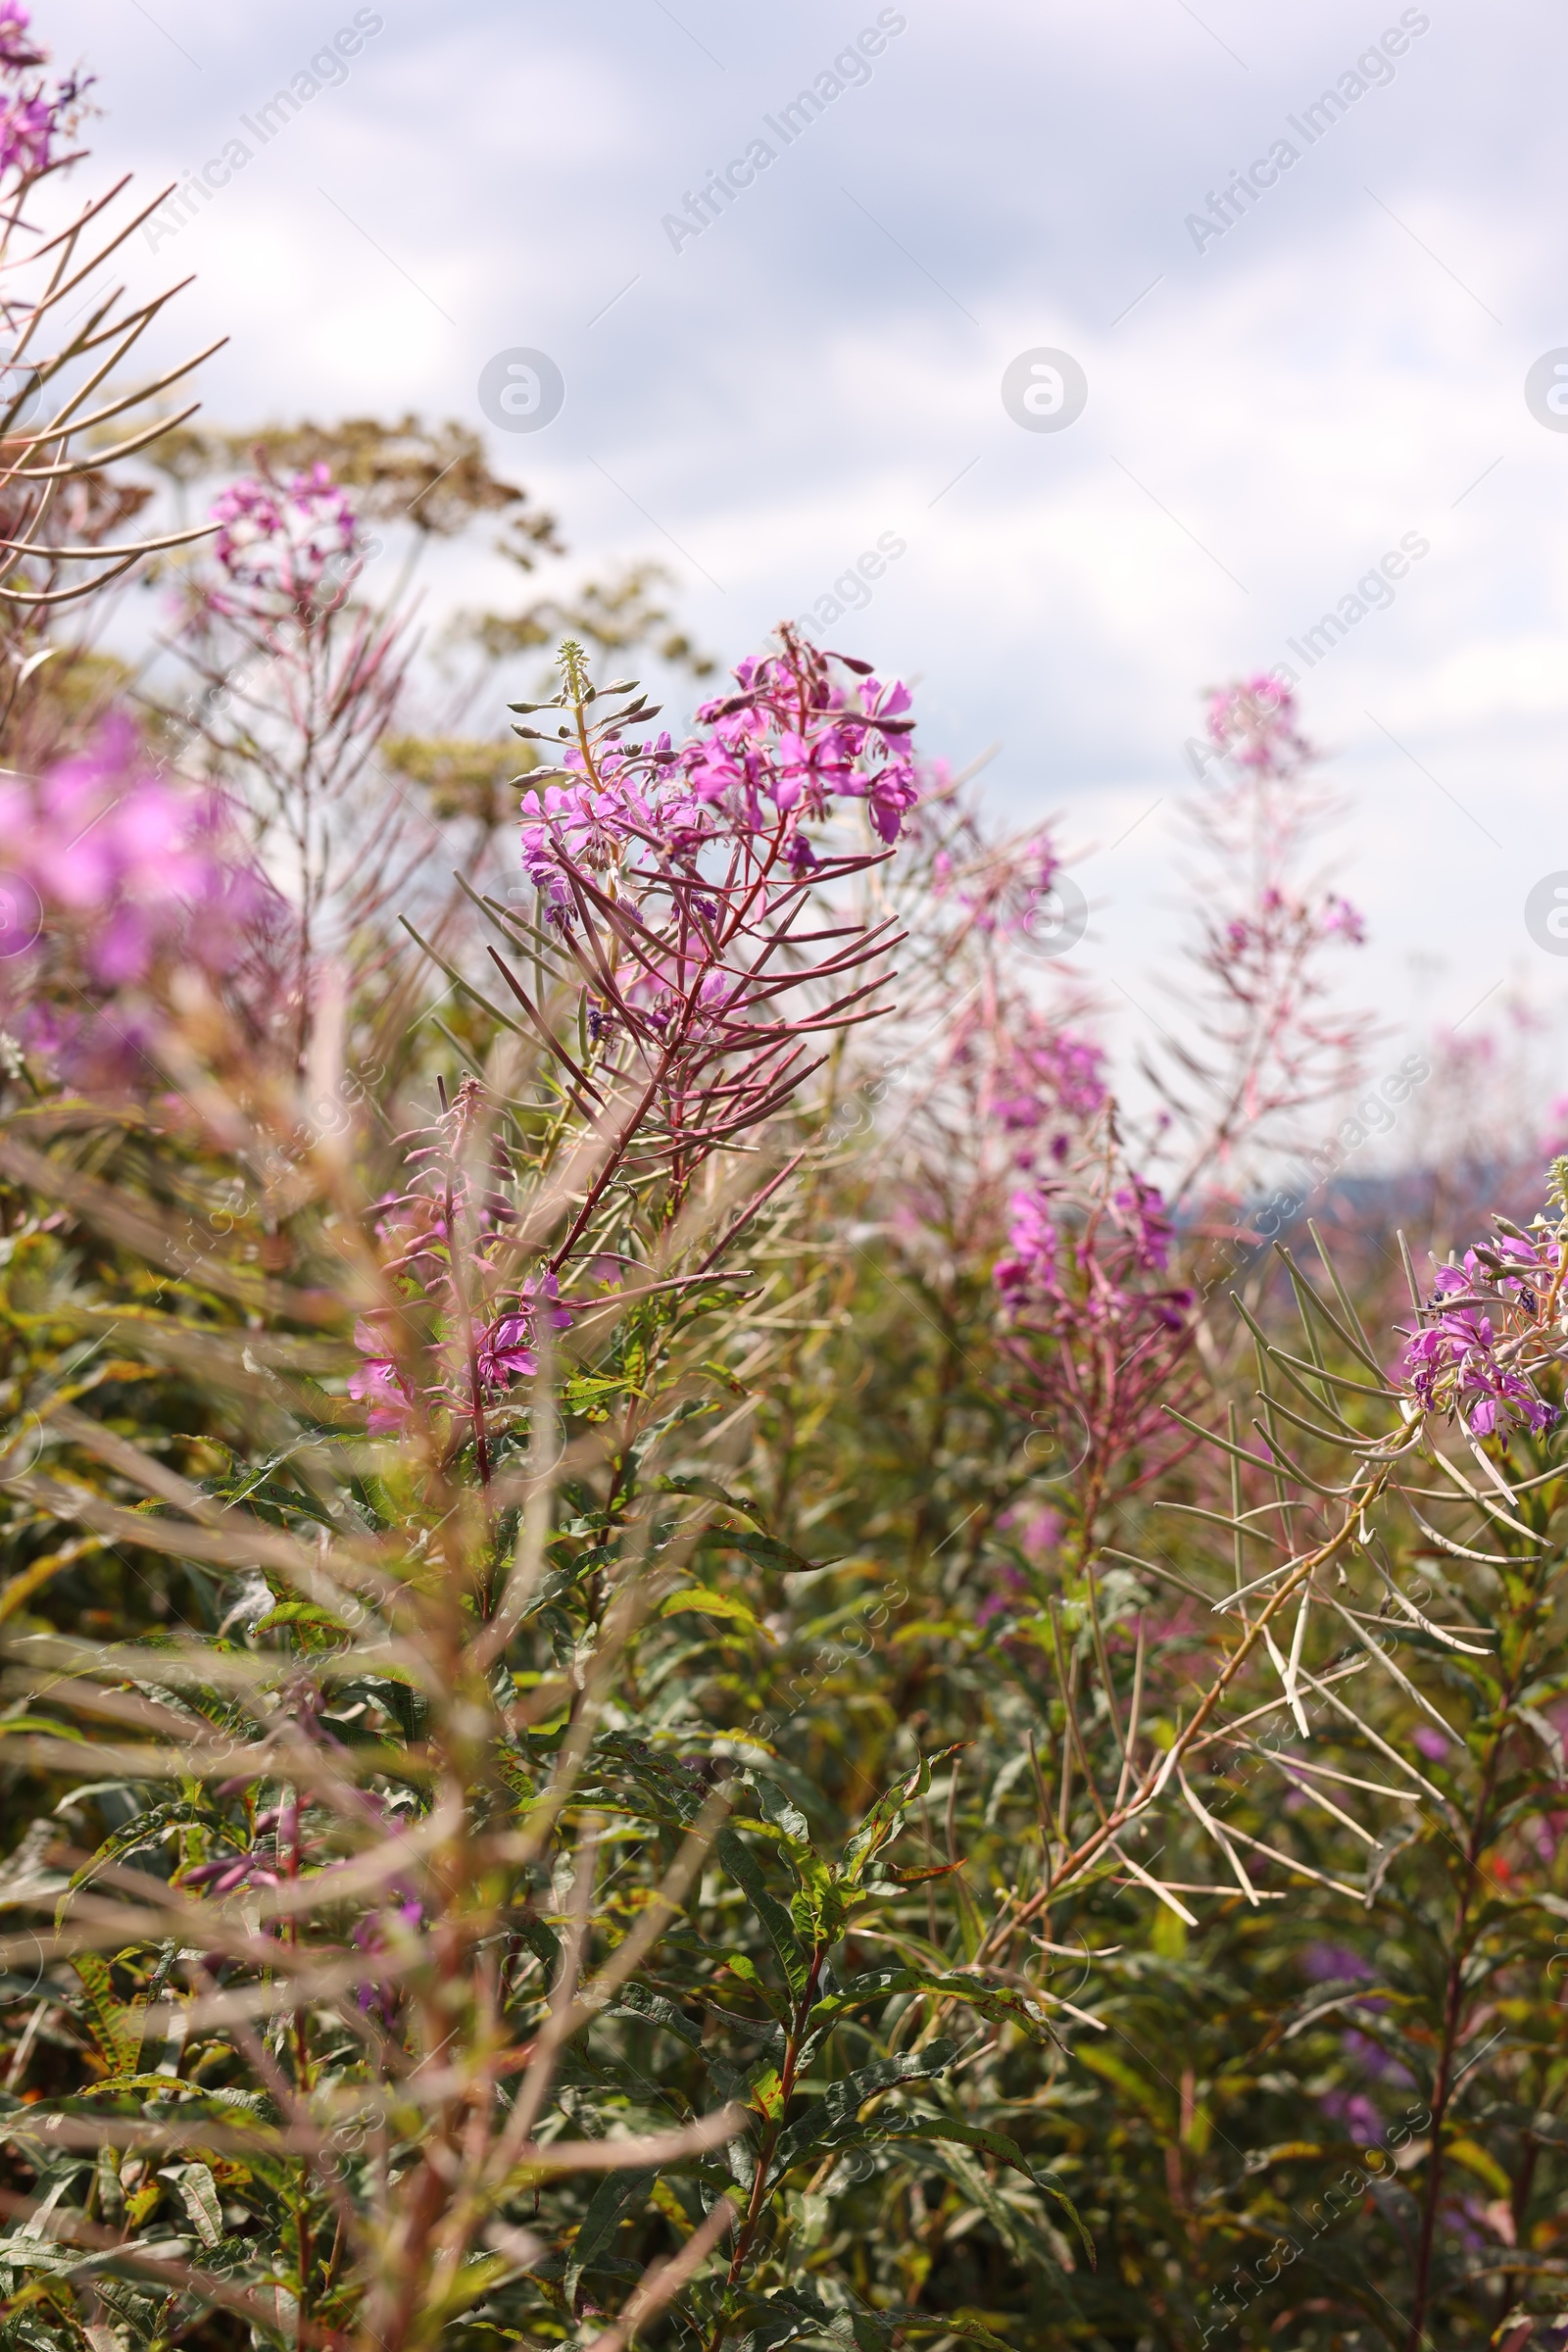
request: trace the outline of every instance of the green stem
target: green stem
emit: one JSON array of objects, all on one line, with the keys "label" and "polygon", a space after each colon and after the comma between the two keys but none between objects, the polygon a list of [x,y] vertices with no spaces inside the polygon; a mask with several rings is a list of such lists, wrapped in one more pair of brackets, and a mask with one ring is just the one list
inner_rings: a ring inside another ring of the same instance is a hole
[{"label": "green stem", "polygon": [[[726,2280],[726,2289],[734,2286],[749,2256],[765,2210],[769,2167],[783,2128],[784,2115],[793,2092],[808,2020],[828,1947],[820,1942],[814,1945],[809,1971],[787,2034],[784,2061],[780,2074],[778,2115],[764,2133],[750,2199]],[[705,2352],[720,2352],[729,2327],[728,2315],[719,2315]]]}]

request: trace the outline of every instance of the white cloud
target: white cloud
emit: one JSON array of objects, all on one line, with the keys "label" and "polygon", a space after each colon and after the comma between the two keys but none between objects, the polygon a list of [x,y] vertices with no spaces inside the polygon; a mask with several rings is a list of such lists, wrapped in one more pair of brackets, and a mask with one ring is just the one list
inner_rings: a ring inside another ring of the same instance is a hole
[{"label": "white cloud", "polygon": [[[1558,113],[1568,24],[1540,0],[1464,14],[1437,0],[1389,87],[1370,91],[1226,237],[1196,255],[1183,219],[1401,16],[1391,0],[1339,0],[1290,19],[1261,0],[1205,0],[1202,25],[1174,0],[973,0],[961,10],[914,0],[866,86],[848,91],[699,240],[672,254],[660,218],[878,15],[867,0],[801,0],[787,13],[715,0],[448,1],[438,12],[392,5],[344,87],[323,93],[157,262],[200,269],[179,331],[233,339],[208,372],[210,407],[224,419],[417,407],[473,418],[478,370],[498,347],[540,344],[566,373],[567,407],[546,434],[495,443],[588,557],[655,553],[675,564],[697,634],[732,654],[817,593],[883,528],[910,543],[857,627],[877,662],[920,673],[930,747],[960,759],[1001,738],[990,788],[1010,811],[1064,809],[1074,837],[1106,839],[1152,799],[1180,800],[1197,687],[1273,660],[1405,532],[1429,535],[1431,556],[1303,684],[1308,726],[1335,747],[1354,809],[1345,879],[1378,928],[1361,969],[1404,1018],[1404,957],[1440,948],[1448,976],[1419,1001],[1453,1012],[1516,965],[1559,982],[1524,937],[1519,909],[1535,874],[1568,858],[1562,789],[1568,439],[1538,427],[1521,398],[1530,361],[1567,335]],[[230,125],[354,14],[344,0],[284,0],[262,11],[156,0],[155,12],[44,2],[38,20],[61,55],[89,50],[110,116],[96,130],[104,164],[168,175],[213,152]],[[1164,816],[1108,858],[1101,967],[1129,986],[1167,932]],[[1002,413],[999,376],[1017,350],[1051,342],[1078,355],[1092,385],[1086,416],[1062,436],[1021,434]]]}]

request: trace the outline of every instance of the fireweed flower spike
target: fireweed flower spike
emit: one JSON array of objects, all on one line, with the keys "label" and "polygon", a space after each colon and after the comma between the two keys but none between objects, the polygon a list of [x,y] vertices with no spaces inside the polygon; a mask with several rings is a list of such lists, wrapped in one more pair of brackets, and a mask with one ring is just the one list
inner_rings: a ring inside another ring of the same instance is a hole
[{"label": "fireweed flower spike", "polygon": [[[813,1043],[872,1015],[895,927],[848,920],[842,887],[888,857],[915,796],[906,690],[878,682],[863,665],[820,655],[784,629],[780,656],[741,664],[734,693],[702,708],[703,733],[681,745],[645,732],[657,715],[628,684],[595,689],[579,647],[564,650],[562,694],[524,714],[560,713],[555,734],[524,725],[517,732],[555,748],[560,764],[526,776],[518,840],[523,870],[535,889],[542,961],[523,978],[496,949],[492,957],[534,1035],[556,1054],[564,1097],[603,1137],[602,1165],[548,1262],[517,1263],[515,1185],[505,1154],[477,1166],[475,1140],[493,1108],[468,1079],[432,1128],[407,1139],[408,1190],[383,1203],[375,1234],[383,1272],[404,1311],[433,1316],[434,1371],[419,1390],[393,1338],[398,1306],[360,1318],[350,1393],[378,1434],[404,1429],[418,1402],[479,1432],[538,1367],[540,1331],[568,1329],[576,1303],[566,1279],[589,1280],[610,1237],[598,1229],[617,1180],[661,1183],[674,1215],[703,1164],[778,1112],[817,1065]],[[866,810],[859,845],[839,839],[858,803]],[[561,1042],[562,1026],[575,1031],[581,1058]],[[534,1002],[541,975],[557,989]]]},{"label": "fireweed flower spike", "polygon": [[1346,1016],[1329,1004],[1324,956],[1364,942],[1363,918],[1342,895],[1301,870],[1310,836],[1335,808],[1310,773],[1322,756],[1300,732],[1294,694],[1270,676],[1253,676],[1210,695],[1205,733],[1216,749],[1185,809],[1204,869],[1194,877],[1201,914],[1188,957],[1195,971],[1189,1033],[1169,1054],[1152,1055],[1150,1070],[1165,1102],[1171,1146],[1180,1139],[1185,1157],[1167,1188],[1177,1204],[1221,1183],[1236,1200],[1244,1199],[1261,1171],[1253,1153],[1280,1135],[1288,1117],[1352,1085],[1371,1025],[1368,1016]]},{"label": "fireweed flower spike", "polygon": [[1459,1419],[1476,1438],[1502,1437],[1519,1424],[1541,1434],[1560,1417],[1559,1409],[1540,1396],[1533,1373],[1562,1358],[1561,1295],[1568,1241],[1562,1225],[1550,1229],[1542,1222],[1533,1235],[1500,1228],[1493,1240],[1466,1250],[1462,1264],[1437,1267],[1433,1294],[1407,1343],[1398,1367],[1399,1380],[1420,1411]]},{"label": "fireweed flower spike", "polygon": [[88,748],[32,782],[0,782],[0,826],[9,870],[33,893],[39,916],[36,937],[0,968],[10,1027],[27,1048],[48,1055],[63,1050],[74,1067],[109,1077],[137,1024],[133,1006],[115,1004],[178,966],[193,967],[212,985],[241,991],[259,942],[277,924],[282,903],[240,840],[233,809],[218,795],[173,782],[153,765],[131,720],[121,712],[105,720]]},{"label": "fireweed flower spike", "polygon": [[49,52],[39,47],[31,31],[30,11],[18,0],[0,0],[0,204],[14,194],[19,197],[26,187],[70,158],[62,151],[79,122],[88,83],[70,75],[50,88],[39,70],[49,63]]},{"label": "fireweed flower spike", "polygon": [[[350,560],[359,552],[360,538],[356,509],[319,462],[307,472],[295,473],[285,486],[268,476],[244,478],[220,492],[211,512],[220,528],[213,552],[228,585],[216,593],[226,612],[242,611],[260,618],[309,611],[322,594],[339,594]],[[329,582],[329,566],[338,576]]]},{"label": "fireweed flower spike", "polygon": [[1177,1372],[1193,1341],[1196,1300],[1191,1289],[1165,1280],[1175,1241],[1171,1220],[1158,1189],[1118,1164],[1113,1151],[1103,1148],[1067,1174],[1040,1175],[1008,1200],[1007,1251],[995,1264],[993,1278],[1002,1310],[1002,1343],[1039,1422],[1055,1428],[1067,1454],[1081,1445],[1084,1548],[1093,1543],[1097,1511],[1113,1479],[1122,1493],[1133,1493],[1165,1464],[1180,1436],[1166,1417]]},{"label": "fireweed flower spike", "polygon": [[[662,1168],[680,1195],[703,1160],[771,1115],[805,1081],[814,1041],[873,1016],[896,926],[844,920],[843,886],[887,858],[917,797],[905,688],[880,683],[864,664],[820,653],[784,626],[779,655],[740,664],[734,693],[701,707],[702,733],[682,744],[645,732],[657,715],[628,684],[594,688],[577,646],[563,651],[564,690],[547,706],[514,706],[527,718],[559,713],[554,733],[526,724],[516,731],[554,752],[559,762],[524,777],[520,855],[537,896],[538,922],[576,982],[588,1051],[583,1062],[561,1051],[579,1100],[596,1102],[605,1117],[635,1116],[624,1147],[637,1166]],[[611,1180],[607,1169],[551,1265],[558,1273],[574,1250]],[[532,1025],[544,1016],[501,956],[495,956]],[[859,803],[866,813],[858,844],[849,825]]]},{"label": "fireweed flower spike", "polygon": [[1240,766],[1285,781],[1317,756],[1299,730],[1294,694],[1272,676],[1260,674],[1210,694],[1205,716],[1207,732],[1217,747]]},{"label": "fireweed flower spike", "polygon": [[[405,1139],[409,1191],[381,1201],[375,1232],[381,1268],[394,1296],[410,1308],[433,1315],[419,1398],[426,1410],[476,1423],[487,1403],[500,1399],[538,1369],[538,1332],[568,1330],[573,1319],[553,1271],[517,1278],[508,1234],[513,1212],[499,1171],[474,1167],[468,1147],[490,1109],[476,1081],[466,1079],[435,1124]],[[348,1396],[365,1406],[371,1434],[395,1434],[408,1426],[416,1404],[410,1370],[392,1346],[394,1306],[359,1319],[353,1336],[363,1361],[348,1379]]]},{"label": "fireweed flower spike", "polygon": [[199,689],[187,697],[182,713],[211,770],[235,778],[263,859],[289,878],[294,907],[292,965],[278,992],[301,1052],[320,964],[329,957],[364,977],[388,960],[396,934],[390,913],[428,873],[435,835],[406,805],[391,803],[374,754],[397,713],[410,653],[405,612],[395,596],[387,610],[374,610],[357,592],[376,543],[366,538],[354,503],[322,463],[279,480],[258,453],[258,470],[221,490],[210,510],[218,528],[210,553],[182,571],[173,602],[180,650]]}]

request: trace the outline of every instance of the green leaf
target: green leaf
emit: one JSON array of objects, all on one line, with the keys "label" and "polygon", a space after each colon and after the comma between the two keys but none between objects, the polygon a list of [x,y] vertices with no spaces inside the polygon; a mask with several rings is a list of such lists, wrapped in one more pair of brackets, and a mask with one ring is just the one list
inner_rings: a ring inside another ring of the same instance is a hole
[{"label": "green leaf", "polygon": [[742,1889],[771,1945],[797,1999],[805,1992],[810,1968],[788,1912],[768,1890],[757,1859],[733,1830],[725,1828],[717,1835],[716,1851],[723,1868]]},{"label": "green leaf", "polygon": [[858,2138],[859,2111],[869,2097],[906,2082],[931,2080],[941,2075],[957,2055],[957,2045],[944,2036],[919,2049],[875,2062],[831,2086],[780,2137],[774,2155],[775,2181],[807,2156]]},{"label": "green leaf", "polygon": [[229,2121],[235,2120],[235,2110],[240,2121],[262,2121],[269,2103],[269,2093],[235,2087],[193,2083],[172,2075],[138,2071],[109,2078],[92,2085],[94,2095],[147,2094],[216,2107]]},{"label": "green leaf", "polygon": [[812,1853],[792,1856],[802,1885],[790,1903],[790,1915],[803,1941],[813,1948],[830,1947],[840,1939],[850,1905],[836,1872]]},{"label": "green leaf", "polygon": [[333,1635],[346,1640],[352,1639],[351,1629],[340,1619],[324,1608],[309,1601],[287,1600],[277,1604],[252,1627],[252,1632],[257,1635],[282,1627],[298,1627],[305,1633],[317,1632]]},{"label": "green leaf", "polygon": [[[1014,2258],[1061,2286],[1064,2278],[1061,2264],[1037,2220],[1005,2201],[968,2152],[951,2144],[928,2143],[930,2152],[921,2162],[947,2174],[983,2212]],[[1066,2204],[1093,2265],[1094,2250],[1065,2193],[1053,2184],[1049,2176],[1031,2174],[1037,2188]]]},{"label": "green leaf", "polygon": [[1049,2020],[1021,1994],[1011,1989],[992,1986],[977,1977],[903,1968],[856,1978],[840,1991],[827,1995],[812,2006],[811,2024],[826,2022],[873,2000],[906,1991],[959,2001],[993,2022],[1016,2021],[1037,2039],[1057,2039]]},{"label": "green leaf", "polygon": [[569,2306],[575,2307],[579,2282],[584,2273],[610,2252],[621,2222],[644,2205],[656,2174],[649,2169],[608,2173],[591,2200],[575,2239],[564,2281],[564,2291]]},{"label": "green leaf", "polygon": [[177,1798],[139,1812],[103,1841],[91,1857],[74,1874],[61,1896],[55,1916],[57,1930],[62,1924],[71,1896],[88,1882],[100,1867],[158,1841],[166,1829],[172,1826],[195,1826],[220,1831],[223,1825],[210,1809]]},{"label": "green leaf", "polygon": [[762,2059],[751,2069],[746,2079],[747,2102],[769,2123],[781,2120],[784,2109],[783,2085],[778,2068],[770,2059]]},{"label": "green leaf", "polygon": [[713,1529],[707,1532],[701,1542],[700,1548],[737,1551],[760,1565],[777,1568],[792,1574],[819,1572],[822,1567],[836,1564],[813,1562],[785,1543],[767,1535]]},{"label": "green leaf", "polygon": [[527,1912],[513,1920],[513,1933],[543,1964],[552,1982],[560,1970],[562,1951],[561,1942],[554,1931],[544,1921]]},{"label": "green leaf", "polygon": [[682,1613],[697,1613],[738,1625],[746,1632],[764,1640],[771,1639],[749,1606],[737,1596],[703,1586],[692,1586],[668,1595],[660,1607],[659,1616],[665,1618]]},{"label": "green leaf", "polygon": [[960,1741],[920,1760],[914,1772],[888,1790],[877,1800],[844,1850],[843,1871],[846,1883],[858,1886],[870,1862],[898,1835],[906,1808],[929,1789],[932,1768],[960,1752],[970,1742]]},{"label": "green leaf", "polygon": [[99,1953],[79,1953],[71,1962],[85,1991],[84,2007],[89,2031],[113,2077],[134,2073],[142,2041],[142,2005],[126,2005],[115,1995],[110,1966]]},{"label": "green leaf", "polygon": [[787,2027],[790,2021],[790,2009],[769,1984],[749,1955],[734,1951],[727,1951],[714,1956],[722,1966],[739,1981],[757,1991],[779,2024]]},{"label": "green leaf", "polygon": [[667,1999],[634,1983],[620,1988],[614,2000],[601,2013],[607,2017],[623,2016],[654,2024],[678,2036],[694,2049],[701,2049],[703,2036],[701,2026],[690,2021]]},{"label": "green leaf", "polygon": [[209,2249],[218,2247],[224,2233],[214,2176],[205,2162],[193,2161],[161,2169],[161,2177],[172,2180],[201,2241]]},{"label": "green leaf", "polygon": [[764,1775],[753,1774],[752,1783],[763,1815],[782,1834],[791,1847],[809,1849],[810,1834],[807,1819],[786,1792]]},{"label": "green leaf", "polygon": [[956,2142],[991,2155],[1029,2179],[1033,2179],[1029,2164],[1015,2141],[1003,2133],[946,2116],[921,2116],[900,2119],[897,2128],[878,2132],[878,2137],[890,2143],[905,2141]]},{"label": "green leaf", "polygon": [[997,2335],[978,2319],[960,2314],[939,2315],[920,2313],[889,2313],[888,2318],[906,2334],[942,2334],[989,2348],[991,2352],[1014,2352],[1014,2348]]}]

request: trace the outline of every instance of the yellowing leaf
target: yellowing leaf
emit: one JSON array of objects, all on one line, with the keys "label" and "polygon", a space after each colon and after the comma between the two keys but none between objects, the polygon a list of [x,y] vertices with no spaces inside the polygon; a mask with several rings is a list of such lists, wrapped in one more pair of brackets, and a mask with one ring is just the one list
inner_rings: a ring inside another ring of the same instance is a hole
[{"label": "yellowing leaf", "polygon": [[735,1623],[746,1632],[769,1640],[765,1630],[746,1603],[731,1594],[701,1586],[683,1589],[665,1598],[659,1613],[665,1618],[681,1613],[700,1613],[716,1619]]},{"label": "yellowing leaf", "polygon": [[1447,2143],[1446,2154],[1463,2165],[1491,2187],[1496,2196],[1506,2199],[1511,2197],[1513,2185],[1508,2177],[1491,2154],[1470,2138],[1460,2137]]},{"label": "yellowing leaf", "polygon": [[784,2104],[781,2078],[775,2066],[764,2062],[753,2070],[748,2080],[748,2100],[767,2121],[776,2121],[782,2116]]}]

